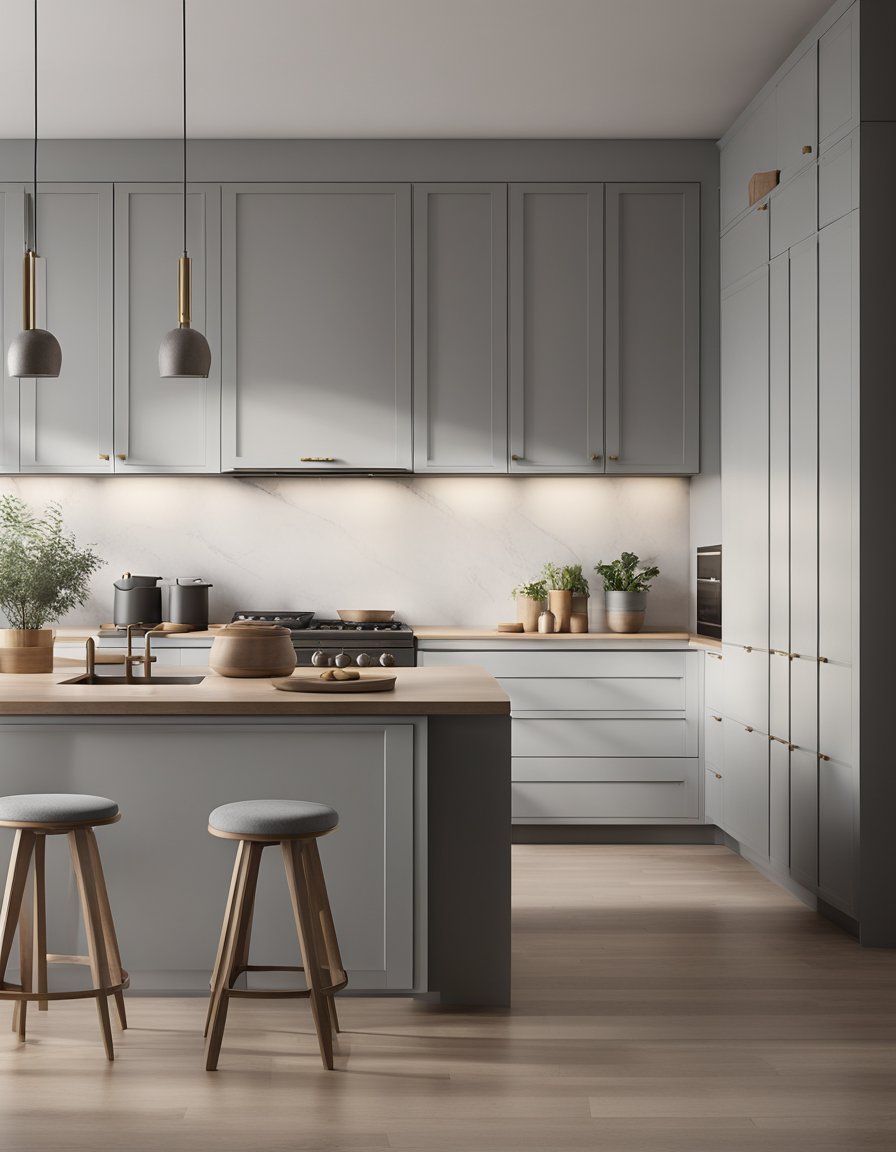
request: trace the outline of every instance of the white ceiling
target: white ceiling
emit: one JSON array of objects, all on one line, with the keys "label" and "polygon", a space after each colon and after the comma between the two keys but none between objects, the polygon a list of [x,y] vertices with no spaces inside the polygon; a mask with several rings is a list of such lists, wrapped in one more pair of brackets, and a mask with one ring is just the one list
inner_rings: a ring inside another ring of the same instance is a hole
[{"label": "white ceiling", "polygon": [[[832,0],[188,0],[190,136],[200,137],[718,137],[824,11]],[[41,137],[168,137],[180,135],[180,0],[39,0]],[[0,8],[0,138],[30,136],[32,129],[32,0],[4,0]]]}]

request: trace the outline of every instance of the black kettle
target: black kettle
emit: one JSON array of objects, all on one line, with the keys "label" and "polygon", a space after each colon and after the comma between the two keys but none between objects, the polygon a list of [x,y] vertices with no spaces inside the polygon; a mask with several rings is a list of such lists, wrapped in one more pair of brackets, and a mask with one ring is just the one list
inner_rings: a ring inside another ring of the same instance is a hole
[{"label": "black kettle", "polygon": [[163,577],[149,576],[134,576],[127,572],[118,580],[114,581],[114,595],[113,616],[115,627],[122,627],[144,623],[151,626],[162,622],[161,590],[158,585]]},{"label": "black kettle", "polygon": [[177,578],[170,588],[169,601],[169,620],[173,623],[189,625],[202,632],[208,628],[209,606],[209,590],[213,585],[198,578]]}]

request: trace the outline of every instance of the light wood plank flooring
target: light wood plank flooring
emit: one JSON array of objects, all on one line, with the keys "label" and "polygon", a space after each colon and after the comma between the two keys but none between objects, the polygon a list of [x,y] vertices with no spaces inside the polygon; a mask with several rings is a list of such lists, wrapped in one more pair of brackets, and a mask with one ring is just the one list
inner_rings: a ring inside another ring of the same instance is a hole
[{"label": "light wood plank flooring", "polygon": [[595,1150],[606,1152],[845,1152],[896,1150],[896,953],[867,950],[806,909],[724,848],[711,846],[526,846],[514,848],[514,1007],[502,1012],[438,1012],[407,1000],[341,999],[335,1073],[322,1071],[307,1003],[233,1001],[218,1073],[204,1072],[201,1000],[128,998],[129,1031],[116,1039],[116,1063],[106,1064],[90,1002],[72,1002],[29,1013],[29,1042],[22,1048],[11,1031],[0,1032],[0,1151],[67,1150],[311,1150]]}]

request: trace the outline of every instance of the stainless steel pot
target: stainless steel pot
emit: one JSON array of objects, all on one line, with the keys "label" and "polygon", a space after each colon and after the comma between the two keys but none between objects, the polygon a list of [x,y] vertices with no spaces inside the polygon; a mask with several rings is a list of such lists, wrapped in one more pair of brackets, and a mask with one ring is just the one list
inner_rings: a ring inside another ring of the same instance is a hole
[{"label": "stainless steel pot", "polygon": [[198,578],[179,578],[170,586],[168,618],[172,623],[187,624],[200,631],[207,629],[209,618],[209,590],[213,585]]},{"label": "stainless steel pot", "polygon": [[158,586],[161,576],[134,576],[126,571],[119,580],[114,581],[114,590],[113,617],[116,627],[145,623],[151,625],[160,623],[162,619],[161,598],[161,590]]}]

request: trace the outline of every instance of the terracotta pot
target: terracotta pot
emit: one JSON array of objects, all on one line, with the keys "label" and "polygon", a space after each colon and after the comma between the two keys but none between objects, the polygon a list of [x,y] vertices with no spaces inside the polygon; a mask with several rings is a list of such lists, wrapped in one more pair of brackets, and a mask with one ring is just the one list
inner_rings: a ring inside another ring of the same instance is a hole
[{"label": "terracotta pot", "polygon": [[572,609],[572,595],[571,591],[549,590],[549,607],[555,618],[555,631],[563,633],[570,631],[570,620]]},{"label": "terracotta pot", "polygon": [[0,629],[0,673],[47,673],[53,671],[53,653],[54,629],[8,629]]},{"label": "terracotta pot", "polygon": [[543,608],[543,601],[519,594],[516,599],[517,609],[517,620],[523,623],[524,632],[536,632],[538,628],[538,618]]},{"label": "terracotta pot", "polygon": [[638,592],[605,591],[607,630],[617,633],[635,633],[640,631],[643,626],[646,608],[646,591]]},{"label": "terracotta pot", "polygon": [[209,664],[213,671],[223,676],[238,678],[258,678],[290,675],[296,665],[296,656],[289,629],[276,625],[263,625],[250,622],[237,622],[226,626],[217,632],[210,651]]}]

